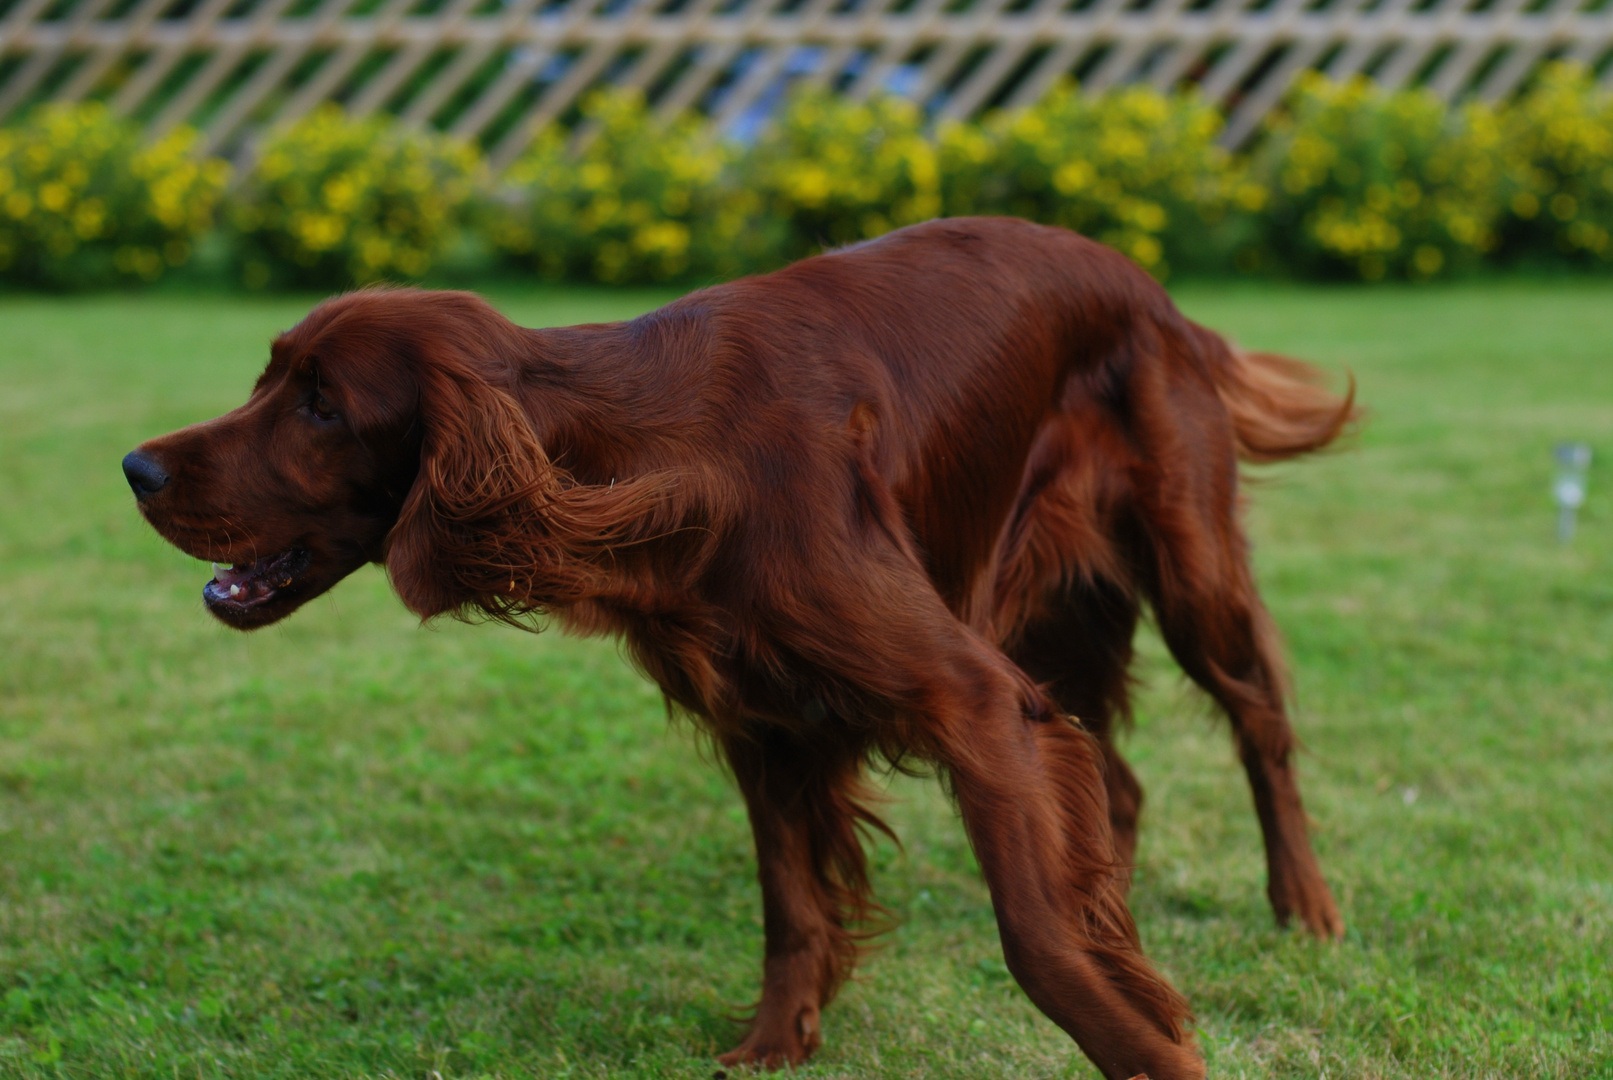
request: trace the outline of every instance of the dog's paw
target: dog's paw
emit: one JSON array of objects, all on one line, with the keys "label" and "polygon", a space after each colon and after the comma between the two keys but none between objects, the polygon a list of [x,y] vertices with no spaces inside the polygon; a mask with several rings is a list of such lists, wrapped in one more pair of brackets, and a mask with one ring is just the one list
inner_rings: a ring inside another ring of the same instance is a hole
[{"label": "dog's paw", "polygon": [[818,1049],[822,1041],[818,1009],[806,1006],[791,1019],[759,1015],[748,1035],[735,1048],[719,1056],[718,1061],[726,1066],[752,1065],[772,1069],[802,1064]]},{"label": "dog's paw", "polygon": [[1294,918],[1312,935],[1322,940],[1334,940],[1342,937],[1346,928],[1343,919],[1332,894],[1318,873],[1310,877],[1298,875],[1292,880],[1280,884],[1275,881],[1268,891],[1274,911],[1280,924],[1286,925]]}]

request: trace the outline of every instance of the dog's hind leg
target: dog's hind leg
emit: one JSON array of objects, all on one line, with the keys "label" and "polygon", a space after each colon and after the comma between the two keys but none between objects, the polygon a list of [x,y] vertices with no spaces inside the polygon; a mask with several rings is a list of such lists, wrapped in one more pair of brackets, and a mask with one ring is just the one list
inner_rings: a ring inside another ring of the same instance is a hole
[{"label": "dog's hind leg", "polygon": [[753,1063],[772,1068],[804,1062],[821,1044],[820,1014],[853,968],[858,952],[857,926],[878,910],[869,899],[865,857],[859,832],[862,827],[885,828],[867,807],[868,796],[860,776],[860,756],[844,744],[828,740],[809,742],[781,729],[759,724],[723,740],[723,748],[747,804],[755,842],[762,895],[765,946],[762,996],[746,1037],[720,1060],[729,1065]]},{"label": "dog's hind leg", "polygon": [[1219,463],[1207,450],[1194,454],[1169,444],[1173,435],[1157,435],[1155,460],[1165,465],[1137,486],[1138,503],[1153,552],[1151,562],[1140,575],[1167,645],[1187,675],[1209,694],[1230,718],[1263,833],[1268,865],[1268,896],[1280,924],[1296,916],[1309,931],[1320,937],[1340,937],[1345,926],[1312,849],[1293,763],[1296,740],[1287,716],[1285,671],[1275,630],[1256,589],[1236,506],[1236,472],[1229,438]]},{"label": "dog's hind leg", "polygon": [[1171,651],[1188,675],[1212,696],[1230,718],[1263,833],[1268,865],[1268,896],[1280,924],[1296,916],[1309,931],[1322,938],[1342,935],[1344,923],[1312,850],[1293,762],[1296,740],[1286,714],[1279,661],[1265,612],[1251,587],[1215,596],[1183,594],[1180,584],[1172,584],[1156,601],[1160,625]]}]

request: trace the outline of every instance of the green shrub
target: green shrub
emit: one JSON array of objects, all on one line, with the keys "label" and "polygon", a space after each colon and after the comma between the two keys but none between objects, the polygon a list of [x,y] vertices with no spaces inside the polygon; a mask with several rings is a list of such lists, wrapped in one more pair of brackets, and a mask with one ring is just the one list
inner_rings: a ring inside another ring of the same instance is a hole
[{"label": "green shrub", "polygon": [[1565,258],[1580,262],[1613,262],[1613,94],[1597,89],[1589,71],[1577,65],[1559,64],[1547,68],[1533,90],[1502,113],[1501,138],[1507,185],[1503,245],[1505,255],[1516,258]]},{"label": "green shrub", "polygon": [[745,156],[740,167],[741,186],[761,198],[763,213],[779,228],[778,259],[795,259],[823,249],[877,236],[901,226],[933,218],[942,212],[939,154],[935,144],[925,133],[923,111],[913,102],[893,97],[854,102],[817,90],[793,96]]},{"label": "green shrub", "polygon": [[1217,111],[1194,95],[1167,96],[1143,86],[1086,96],[1070,83],[1059,86],[1035,106],[995,115],[978,125],[950,124],[939,134],[946,209],[949,214],[1002,213],[1065,226],[1115,247],[1162,277],[1173,267],[1202,266],[1223,260],[1237,238],[1232,226],[1264,203],[1265,193],[1215,141],[1223,123]]},{"label": "green shrub", "polygon": [[351,121],[337,106],[327,105],[294,123],[271,132],[234,201],[228,218],[235,231],[243,281],[252,288],[281,283],[332,289],[393,278],[416,279],[423,275],[454,241],[473,193],[480,160],[471,145],[445,137],[409,130],[383,116]]},{"label": "green shrub", "polygon": [[507,171],[500,207],[493,212],[489,233],[493,245],[511,261],[551,278],[589,279],[609,283],[643,283],[701,276],[733,276],[757,258],[751,226],[758,199],[724,184],[734,153],[690,117],[663,126],[657,122],[636,90],[612,90],[591,95],[583,106],[585,146],[577,156],[567,152],[568,133],[551,127]]},{"label": "green shrub", "polygon": [[1304,276],[1358,276],[1369,281],[1389,276],[1428,278],[1472,263],[1495,247],[1500,201],[1499,125],[1494,111],[1478,104],[1451,109],[1425,89],[1387,93],[1363,78],[1337,84],[1315,74],[1300,79],[1286,109],[1268,122],[1265,138],[1255,153],[1253,168],[1272,193],[1263,221],[1268,245],[1285,268]]},{"label": "green shrub", "polygon": [[19,126],[0,130],[0,279],[36,287],[79,288],[121,281],[150,281],[190,259],[196,237],[210,229],[229,174],[229,166],[219,159],[200,159],[194,154],[198,135],[184,128],[143,147],[138,127],[114,116],[100,103],[48,105],[33,111]]},{"label": "green shrub", "polygon": [[[1263,266],[1295,277],[1433,278],[1489,258],[1596,266],[1613,264],[1613,99],[1579,66],[1553,65],[1512,105],[1447,107],[1426,91],[1386,93],[1364,79],[1337,85],[1316,74],[1302,79],[1247,159],[1219,148],[1220,116],[1201,99],[1135,87],[1087,97],[1065,84],[1030,108],[931,130],[917,104],[892,97],[854,103],[818,89],[795,95],[750,147],[723,142],[693,117],[659,124],[636,91],[607,90],[587,99],[578,131],[546,130],[502,179],[498,199],[482,199],[481,161],[467,144],[407,130],[385,116],[354,122],[333,105],[271,133],[226,214],[242,279],[251,286],[330,287],[423,275],[468,224],[509,263],[551,277],[627,283],[726,278],[944,214],[1002,213],[1069,227],[1116,247],[1156,274]],[[185,130],[143,147],[136,127],[90,104],[45,106],[0,133],[0,280],[57,288],[153,279],[189,258],[197,237],[212,227],[230,170],[224,162],[196,157],[197,135]]]}]

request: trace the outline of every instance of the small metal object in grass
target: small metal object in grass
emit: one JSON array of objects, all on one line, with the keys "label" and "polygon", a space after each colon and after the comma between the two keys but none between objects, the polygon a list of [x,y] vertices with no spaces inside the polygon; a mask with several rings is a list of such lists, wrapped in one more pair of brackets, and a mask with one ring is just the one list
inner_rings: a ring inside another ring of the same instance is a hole
[{"label": "small metal object in grass", "polygon": [[1584,442],[1559,443],[1554,450],[1556,468],[1553,485],[1553,493],[1559,511],[1558,522],[1558,537],[1561,543],[1570,543],[1576,529],[1578,508],[1585,502],[1588,469],[1591,459],[1591,447]]}]

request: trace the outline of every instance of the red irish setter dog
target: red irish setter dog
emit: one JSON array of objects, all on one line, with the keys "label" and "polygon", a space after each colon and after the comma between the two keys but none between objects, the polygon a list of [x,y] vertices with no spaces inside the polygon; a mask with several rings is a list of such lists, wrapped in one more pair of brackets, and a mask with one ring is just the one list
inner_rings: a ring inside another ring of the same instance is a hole
[{"label": "red irish setter dog", "polygon": [[1144,959],[1125,897],[1142,791],[1110,738],[1127,709],[1127,670],[1141,604],[1149,604],[1176,659],[1230,716],[1264,833],[1272,907],[1322,937],[1341,933],[1341,919],[1312,852],[1293,769],[1282,662],[1252,578],[1238,518],[1238,460],[1272,461],[1324,447],[1351,421],[1354,408],[1295,360],[1241,352],[1182,316],[1159,286],[1120,254],[1066,231],[1003,218],[936,220],[762,276],[702,290],[631,322],[542,330],[517,328],[472,294],[408,290],[356,292],[327,301],[277,340],[247,403],[227,415],[145,443],[123,462],[145,517],[184,552],[219,563],[204,602],[227,625],[250,630],[282,618],[366,562],[383,562],[402,601],[421,617],[482,615],[517,624],[548,614],[573,632],[617,635],[672,702],[698,717],[723,750],[750,810],[764,903],[764,989],[749,1031],[724,1062],[803,1062],[821,1042],[820,1012],[852,969],[872,907],[861,833],[879,827],[862,774],[871,758],[926,761],[946,779],[991,891],[1007,964],[1022,987],[1109,1077],[1201,1078],[1186,1002]]}]

